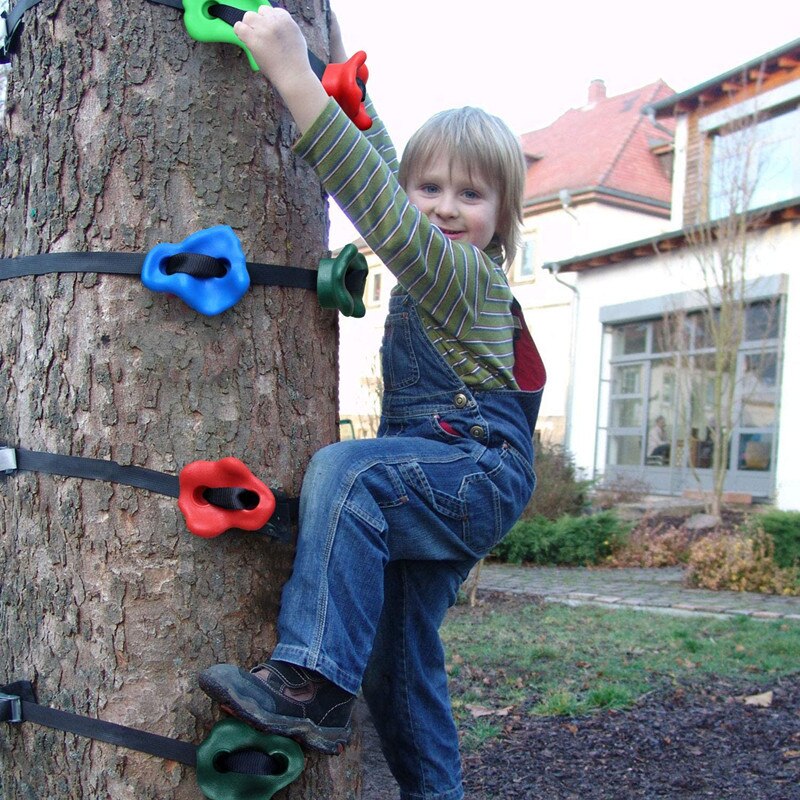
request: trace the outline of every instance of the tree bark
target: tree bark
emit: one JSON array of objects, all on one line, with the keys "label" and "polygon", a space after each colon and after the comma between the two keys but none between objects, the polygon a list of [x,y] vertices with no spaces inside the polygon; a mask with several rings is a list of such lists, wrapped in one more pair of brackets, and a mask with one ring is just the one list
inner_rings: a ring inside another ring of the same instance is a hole
[{"label": "tree bark", "polygon": [[[145,252],[160,241],[177,242],[200,229],[225,222],[236,230],[248,260],[314,268],[325,251],[327,221],[324,197],[314,173],[290,152],[297,130],[261,75],[252,72],[241,50],[229,45],[196,43],[187,36],[178,10],[145,2],[45,0],[28,13],[9,81],[8,106],[0,147],[3,169],[0,208],[0,255],[7,257],[66,251]],[[312,291],[254,286],[232,310],[206,318],[169,295],[149,293],[137,278],[87,273],[0,280],[0,397],[3,402],[0,441],[28,449],[114,460],[174,474],[191,461],[238,456],[267,484],[297,496],[309,456],[336,437],[336,314],[321,310]],[[1,682],[33,680],[40,703],[199,744],[220,712],[196,686],[196,674],[211,663],[230,662],[250,667],[270,653],[281,588],[291,569],[293,546],[236,531],[205,541],[189,534],[174,499],[117,484],[20,472],[0,480],[2,571],[0,590]],[[4,798],[200,799],[191,767],[31,724],[0,727],[0,795]],[[360,781],[357,743],[339,758],[308,756],[302,776],[279,796],[295,798],[354,798]],[[289,5],[320,56],[327,48],[325,0],[307,0],[301,9]]]}]

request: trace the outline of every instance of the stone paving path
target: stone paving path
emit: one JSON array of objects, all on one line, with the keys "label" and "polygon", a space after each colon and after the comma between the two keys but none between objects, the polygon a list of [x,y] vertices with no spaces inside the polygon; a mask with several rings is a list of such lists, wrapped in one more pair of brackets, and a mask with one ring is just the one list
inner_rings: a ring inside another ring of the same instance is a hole
[{"label": "stone paving path", "polygon": [[683,585],[683,569],[679,567],[648,569],[640,568],[598,569],[514,566],[505,564],[483,563],[478,588],[489,590],[536,595],[548,601],[570,604],[589,604],[649,610],[680,614],[700,613],[721,615],[736,614],[765,619],[785,619],[800,621],[800,597],[787,597],[760,594],[692,589]]}]

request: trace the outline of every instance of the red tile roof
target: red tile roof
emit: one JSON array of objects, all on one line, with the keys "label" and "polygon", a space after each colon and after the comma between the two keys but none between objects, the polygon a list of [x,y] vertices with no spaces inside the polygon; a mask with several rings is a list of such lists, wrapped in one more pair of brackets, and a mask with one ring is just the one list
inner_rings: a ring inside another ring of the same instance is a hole
[{"label": "red tile roof", "polygon": [[[641,112],[644,106],[672,95],[673,91],[661,80],[652,84],[616,97],[605,98],[601,87],[599,100],[582,108],[569,110],[548,127],[521,135],[524,152],[535,160],[528,169],[525,197],[528,205],[556,196],[562,190],[593,190],[601,193],[603,189],[650,198],[660,202],[669,202],[671,194],[670,180],[651,149],[654,140],[667,141],[669,135],[654,126]],[[672,119],[660,120],[661,125],[672,129]],[[593,84],[589,94],[597,96],[597,86]]]}]

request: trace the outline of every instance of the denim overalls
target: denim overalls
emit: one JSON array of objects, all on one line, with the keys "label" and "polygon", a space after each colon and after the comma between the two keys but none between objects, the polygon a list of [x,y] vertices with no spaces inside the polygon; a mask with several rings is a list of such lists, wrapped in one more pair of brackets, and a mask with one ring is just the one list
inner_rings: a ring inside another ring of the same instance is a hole
[{"label": "denim overalls", "polygon": [[284,589],[278,624],[279,643],[271,657],[315,669],[352,694],[363,688],[388,762],[406,800],[460,800],[463,796],[458,738],[451,712],[443,650],[437,630],[472,566],[492,549],[518,518],[534,488],[532,438],[544,380],[544,369],[523,321],[522,347],[517,349],[517,364],[530,367],[526,383],[536,385],[536,391],[472,392],[441,357],[427,337],[410,296],[392,296],[382,350],[384,386],[382,417],[377,439],[343,441],[319,450],[311,462],[302,486],[298,546],[292,575]]}]

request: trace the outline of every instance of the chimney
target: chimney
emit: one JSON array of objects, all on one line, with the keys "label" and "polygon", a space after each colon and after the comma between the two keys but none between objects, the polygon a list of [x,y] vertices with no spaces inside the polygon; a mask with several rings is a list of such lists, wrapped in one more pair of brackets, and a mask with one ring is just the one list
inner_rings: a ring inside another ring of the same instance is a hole
[{"label": "chimney", "polygon": [[588,104],[592,106],[606,99],[606,87],[604,81],[601,79],[595,79],[590,82],[588,93]]}]

